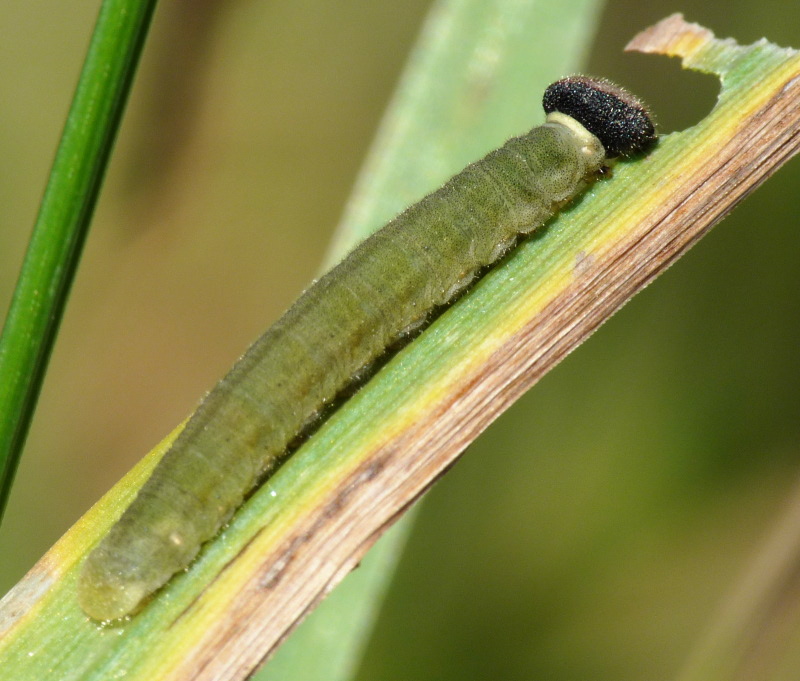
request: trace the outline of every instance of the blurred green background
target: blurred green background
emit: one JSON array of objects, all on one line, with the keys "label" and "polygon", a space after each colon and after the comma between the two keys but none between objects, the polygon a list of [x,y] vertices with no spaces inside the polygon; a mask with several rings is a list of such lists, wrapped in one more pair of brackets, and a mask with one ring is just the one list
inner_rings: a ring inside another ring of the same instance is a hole
[{"label": "blurred green background", "polygon": [[[783,507],[800,474],[800,388],[797,353],[800,324],[800,238],[794,233],[800,166],[793,161],[656,283],[647,289],[495,424],[427,497],[358,679],[584,679],[620,681],[675,675]],[[427,0],[400,3],[309,0],[162,0],[75,287],[0,537],[0,594],[9,589],[55,540],[140,457],[188,414],[199,398],[315,275],[360,164],[429,5]],[[5,312],[99,3],[49,2],[1,3],[0,106],[0,311]],[[777,44],[800,47],[800,7],[776,0],[657,2],[609,0],[585,70],[626,84],[652,105],[663,132],[691,125],[713,106],[715,79],[680,70],[678,61],[621,52],[635,32],[675,11],[746,44],[765,36]]]}]

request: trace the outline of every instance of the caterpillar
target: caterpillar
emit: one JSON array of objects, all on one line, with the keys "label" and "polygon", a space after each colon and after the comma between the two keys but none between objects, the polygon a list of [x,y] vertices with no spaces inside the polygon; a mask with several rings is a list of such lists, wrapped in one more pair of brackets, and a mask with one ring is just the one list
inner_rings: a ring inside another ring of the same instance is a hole
[{"label": "caterpillar", "polygon": [[115,620],[137,612],[158,589],[193,560],[203,543],[214,537],[251,492],[269,474],[293,440],[328,404],[391,347],[458,295],[482,270],[502,257],[521,237],[539,228],[605,170],[608,159],[645,152],[658,139],[649,114],[641,101],[608,81],[576,76],[554,82],[543,94],[546,123],[510,140],[450,179],[444,186],[410,207],[356,247],[341,263],[308,288],[280,319],[258,339],[203,401],[122,516],[84,561],[78,583],[78,602],[87,615],[98,621]]}]

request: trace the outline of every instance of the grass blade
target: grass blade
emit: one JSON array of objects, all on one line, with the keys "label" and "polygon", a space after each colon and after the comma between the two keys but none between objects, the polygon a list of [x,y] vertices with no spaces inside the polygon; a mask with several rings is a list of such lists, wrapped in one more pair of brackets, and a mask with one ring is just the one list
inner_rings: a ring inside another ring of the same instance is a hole
[{"label": "grass blade", "polygon": [[[332,264],[357,242],[409,203],[503,140],[530,125],[539,116],[537,93],[558,76],[579,71],[593,39],[602,3],[595,0],[571,0],[565,11],[554,14],[547,2],[460,0],[437,3],[431,12],[365,167],[329,254],[328,264]],[[269,679],[346,679],[352,676],[415,517],[411,512],[376,544],[359,566],[299,627],[255,678],[265,681]],[[478,106],[475,101],[479,87],[488,91]],[[488,53],[494,54],[490,65],[486,64]]]},{"label": "grass blade", "polygon": [[0,341],[0,491],[0,521],[4,511],[60,321],[74,276],[156,2],[152,0],[104,0],[68,116]]}]

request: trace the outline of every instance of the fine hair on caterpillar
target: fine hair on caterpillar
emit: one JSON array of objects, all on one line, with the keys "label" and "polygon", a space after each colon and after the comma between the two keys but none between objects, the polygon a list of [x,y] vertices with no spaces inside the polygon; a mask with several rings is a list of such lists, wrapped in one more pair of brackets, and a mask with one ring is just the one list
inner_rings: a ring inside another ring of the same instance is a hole
[{"label": "fine hair on caterpillar", "polygon": [[264,335],[258,339],[202,402],[129,507],[85,561],[77,587],[80,606],[93,620],[115,620],[135,612],[175,574],[189,565],[205,542],[211,539],[317,417],[354,382],[365,380],[389,351],[415,334],[489,267],[498,261],[520,238],[540,228],[605,169],[610,158],[640,154],[656,142],[656,133],[646,109],[635,97],[607,81],[575,76],[552,83],[543,96],[547,122],[510,141],[469,166],[358,245],[343,261],[314,283]]}]

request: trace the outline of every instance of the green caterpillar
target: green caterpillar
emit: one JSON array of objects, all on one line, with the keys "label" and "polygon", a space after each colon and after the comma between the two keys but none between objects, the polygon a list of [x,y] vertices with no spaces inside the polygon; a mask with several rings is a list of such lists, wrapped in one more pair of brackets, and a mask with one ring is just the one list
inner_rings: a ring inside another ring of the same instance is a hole
[{"label": "green caterpillar", "polygon": [[206,397],[124,514],[84,563],[77,593],[82,609],[95,620],[114,620],[136,612],[150,595],[193,560],[202,544],[213,537],[281,458],[290,442],[345,388],[391,346],[429,319],[433,311],[451,301],[479,272],[505,254],[520,237],[540,227],[605,169],[607,159],[641,153],[656,141],[655,129],[645,108],[635,97],[606,81],[573,76],[550,85],[543,99],[548,122],[507,143],[457,174],[441,188],[409,208],[360,244],[337,266],[310,287],[248,351]]}]

